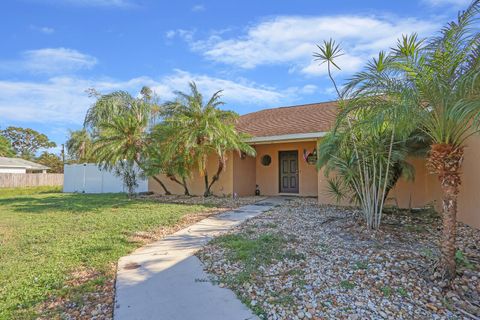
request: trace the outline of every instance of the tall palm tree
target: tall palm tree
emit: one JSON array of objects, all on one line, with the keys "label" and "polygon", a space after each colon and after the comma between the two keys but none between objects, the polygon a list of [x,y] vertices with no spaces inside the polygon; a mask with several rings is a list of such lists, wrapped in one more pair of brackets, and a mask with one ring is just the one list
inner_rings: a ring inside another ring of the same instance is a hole
[{"label": "tall palm tree", "polygon": [[[176,92],[177,97],[176,100],[168,102],[164,105],[164,121],[168,123],[175,129],[175,136],[171,141],[172,146],[182,145],[192,158],[196,167],[204,177],[205,187],[204,196],[211,196],[211,189],[215,182],[219,180],[221,174],[225,168],[227,159],[227,154],[231,151],[244,152],[249,155],[255,155],[255,150],[245,142],[246,136],[237,132],[234,125],[238,116],[235,112],[221,110],[219,107],[225,103],[221,101],[221,91],[215,92],[205,104],[205,102],[195,83],[191,81],[190,86],[190,94],[180,92]],[[207,168],[207,158],[214,153],[218,158],[218,164],[217,169],[211,178]]]},{"label": "tall palm tree", "polygon": [[352,80],[350,87],[358,87],[373,94],[393,94],[409,104],[408,113],[412,122],[416,121],[419,128],[429,137],[431,144],[427,162],[427,166],[432,173],[437,175],[442,189],[442,207],[443,229],[440,264],[442,276],[446,279],[454,279],[456,272],[455,256],[456,250],[456,227],[457,201],[461,179],[461,169],[466,139],[480,130],[480,25],[479,21],[480,0],[476,0],[464,11],[459,13],[458,19],[447,24],[436,37],[426,40],[420,40],[416,34],[402,37],[389,56],[382,73],[359,73]]},{"label": "tall palm tree", "polygon": [[[93,150],[92,152],[95,156],[96,161],[107,168],[112,168],[121,161],[125,161],[136,164],[143,172],[149,172],[145,165],[145,156],[149,141],[148,136],[149,122],[151,114],[151,107],[149,103],[144,100],[134,98],[127,93],[123,92],[115,92],[101,97],[87,113],[85,124],[91,128],[94,133]],[[152,174],[152,178],[163,188],[165,194],[171,194],[164,183],[156,176]]]}]

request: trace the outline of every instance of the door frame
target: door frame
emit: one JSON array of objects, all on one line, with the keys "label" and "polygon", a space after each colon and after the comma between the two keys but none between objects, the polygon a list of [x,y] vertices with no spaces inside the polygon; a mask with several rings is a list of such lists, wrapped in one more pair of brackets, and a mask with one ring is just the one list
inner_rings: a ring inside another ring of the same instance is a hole
[{"label": "door frame", "polygon": [[[281,150],[283,151],[278,151],[278,192],[281,194],[299,194],[300,189],[299,187],[300,179],[299,170],[300,172],[299,165],[299,154],[298,150]],[[282,173],[282,165],[281,156],[282,152],[283,154],[290,153],[294,154],[296,155],[297,167],[296,178],[297,186],[296,191],[282,191],[282,187],[281,185],[282,181],[281,177]]]}]

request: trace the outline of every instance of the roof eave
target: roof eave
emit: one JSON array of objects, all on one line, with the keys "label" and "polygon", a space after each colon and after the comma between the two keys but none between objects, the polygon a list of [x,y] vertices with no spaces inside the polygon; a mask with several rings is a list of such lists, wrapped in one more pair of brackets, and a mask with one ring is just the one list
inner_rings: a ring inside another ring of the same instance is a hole
[{"label": "roof eave", "polygon": [[328,133],[326,132],[313,132],[311,133],[299,133],[293,134],[275,135],[271,136],[253,137],[247,139],[247,143],[254,145],[259,144],[282,143],[290,142],[309,141],[315,141],[324,136]]}]

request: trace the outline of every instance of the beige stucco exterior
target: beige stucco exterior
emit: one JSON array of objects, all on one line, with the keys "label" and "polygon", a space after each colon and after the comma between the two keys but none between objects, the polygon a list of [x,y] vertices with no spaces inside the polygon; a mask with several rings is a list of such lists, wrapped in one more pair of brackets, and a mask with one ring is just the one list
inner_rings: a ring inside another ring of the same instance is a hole
[{"label": "beige stucco exterior", "polygon": [[[304,149],[311,153],[317,145],[318,141],[299,141],[297,142],[269,143],[253,145],[256,151],[256,157],[240,157],[238,153],[229,154],[226,168],[222,173],[219,180],[212,188],[213,194],[221,196],[231,196],[235,194],[239,196],[245,196],[254,195],[257,184],[262,195],[280,195],[279,188],[279,152],[296,150],[298,154],[299,184],[299,193],[293,195],[318,197],[319,203],[330,204],[336,203],[327,192],[327,180],[322,171],[317,172],[315,165],[308,164],[303,158]],[[422,207],[433,204],[436,208],[440,209],[441,190],[437,178],[433,175],[429,174],[426,168],[424,159],[418,158],[412,158],[408,160],[415,168],[415,181],[406,181],[401,179],[390,193],[387,204],[396,205],[402,208],[411,208]],[[480,228],[480,166],[480,137],[476,136],[468,139],[463,168],[463,181],[459,198],[459,211],[458,219],[470,225]],[[191,194],[196,195],[202,195],[204,191],[204,179],[198,172],[194,172],[188,183]],[[165,177],[159,176],[173,194],[183,194],[183,188]],[[213,176],[217,169],[217,157],[211,156],[208,161],[208,173]],[[149,179],[149,190],[158,193],[163,193],[162,189],[154,180]],[[271,164],[267,166],[262,165],[261,158],[267,154],[271,156],[272,160]]]},{"label": "beige stucco exterior", "polygon": [[[259,187],[261,194],[266,195],[279,195],[279,151],[298,151],[298,167],[299,171],[298,175],[299,191],[298,195],[305,196],[316,196],[318,195],[316,166],[307,163],[303,158],[304,149],[310,152],[315,149],[317,144],[316,141],[306,141],[302,142],[279,143],[255,145],[255,148],[257,152],[256,163],[256,183]],[[261,164],[261,158],[265,155],[271,155],[272,161],[268,167]]]}]

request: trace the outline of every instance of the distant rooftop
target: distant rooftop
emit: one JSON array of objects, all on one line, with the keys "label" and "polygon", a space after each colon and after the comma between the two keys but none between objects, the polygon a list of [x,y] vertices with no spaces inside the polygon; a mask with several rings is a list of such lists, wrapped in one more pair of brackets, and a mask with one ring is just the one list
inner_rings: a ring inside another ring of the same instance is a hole
[{"label": "distant rooftop", "polygon": [[237,131],[249,134],[255,137],[263,137],[296,134],[300,134],[324,132],[330,131],[334,123],[337,112],[337,101],[326,102],[275,108],[262,110],[240,116],[236,125]]},{"label": "distant rooftop", "polygon": [[45,170],[50,169],[49,167],[30,161],[19,158],[14,158],[0,157],[0,167],[1,167],[24,168],[28,170]]}]

